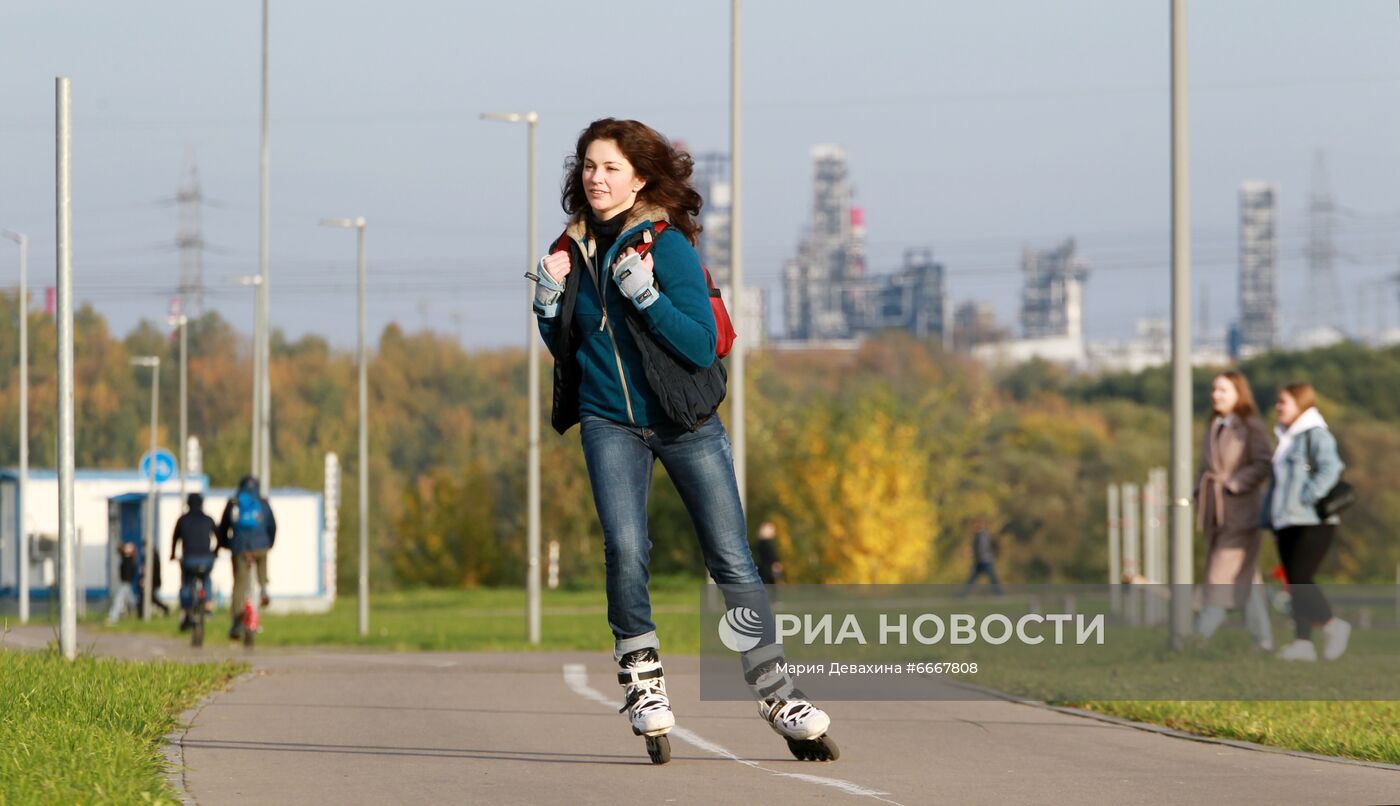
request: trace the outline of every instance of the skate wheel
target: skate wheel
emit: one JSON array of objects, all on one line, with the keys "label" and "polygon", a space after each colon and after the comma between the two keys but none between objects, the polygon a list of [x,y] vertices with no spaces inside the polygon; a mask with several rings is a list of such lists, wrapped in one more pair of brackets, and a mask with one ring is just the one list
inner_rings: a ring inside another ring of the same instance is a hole
[{"label": "skate wheel", "polygon": [[787,743],[791,752],[796,759],[804,761],[834,761],[839,759],[840,753],[839,747],[828,734],[815,739],[803,740],[787,739]]},{"label": "skate wheel", "polygon": [[653,764],[665,764],[671,760],[671,750],[668,736],[664,735],[646,737],[646,745],[649,756]]}]

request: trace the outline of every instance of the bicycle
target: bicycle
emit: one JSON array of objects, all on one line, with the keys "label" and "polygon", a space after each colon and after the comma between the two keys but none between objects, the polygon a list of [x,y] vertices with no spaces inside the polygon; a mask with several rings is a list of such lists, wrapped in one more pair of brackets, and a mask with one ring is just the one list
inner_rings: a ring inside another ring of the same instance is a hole
[{"label": "bicycle", "polygon": [[183,614],[180,631],[189,631],[191,635],[191,647],[202,648],[206,632],[205,625],[210,596],[207,576],[212,566],[213,558],[185,557],[181,559],[182,584],[179,599]]},{"label": "bicycle", "polygon": [[242,641],[245,647],[252,648],[255,643],[255,637],[260,628],[258,609],[250,592],[244,603],[242,626]]},{"label": "bicycle", "polygon": [[202,575],[196,575],[191,600],[191,647],[196,648],[201,648],[204,642],[205,632],[207,593]]}]

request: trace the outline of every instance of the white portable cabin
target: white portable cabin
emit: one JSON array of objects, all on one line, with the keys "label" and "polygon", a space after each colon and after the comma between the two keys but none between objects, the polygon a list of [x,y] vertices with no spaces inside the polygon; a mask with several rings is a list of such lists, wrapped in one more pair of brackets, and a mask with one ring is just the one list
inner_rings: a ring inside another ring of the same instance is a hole
[{"label": "white portable cabin", "polygon": [[[272,600],[268,612],[327,612],[333,604],[335,597],[335,535],[324,528],[322,494],[295,488],[274,488],[267,496],[277,526],[275,544],[268,554],[268,594]],[[175,519],[164,521],[168,506],[173,513],[178,499],[177,494],[161,504],[162,523],[169,524],[157,545],[162,549],[162,598],[169,602],[176,602],[180,585],[179,562],[169,560],[170,539]],[[233,588],[232,563],[229,551],[221,550],[211,576],[211,585],[215,602],[225,604],[231,599]],[[216,488],[205,492],[204,510],[217,524],[227,503],[238,491],[230,488]]]},{"label": "white portable cabin", "polygon": [[[75,557],[81,597],[89,601],[107,600],[119,582],[117,553],[125,531],[126,539],[140,541],[144,526],[142,519],[149,482],[135,470],[77,470],[74,482]],[[323,612],[330,609],[335,597],[335,534],[325,529],[321,493],[292,488],[278,488],[268,496],[278,527],[276,544],[269,555],[269,594],[273,600],[271,612]],[[58,517],[57,474],[51,470],[30,470],[22,530],[17,506],[18,474],[14,469],[0,470],[0,602],[15,602],[18,596],[19,535],[24,534],[30,543],[30,601],[48,601],[56,584]],[[161,568],[160,596],[168,605],[177,602],[181,576],[178,561],[168,560],[173,526],[186,507],[179,494],[178,477],[157,485],[154,549]],[[228,499],[235,493],[232,489],[208,489],[206,475],[186,477],[186,491],[204,495],[204,511],[217,522]],[[226,602],[232,594],[232,574],[227,552],[221,552],[211,579],[215,602]]]}]

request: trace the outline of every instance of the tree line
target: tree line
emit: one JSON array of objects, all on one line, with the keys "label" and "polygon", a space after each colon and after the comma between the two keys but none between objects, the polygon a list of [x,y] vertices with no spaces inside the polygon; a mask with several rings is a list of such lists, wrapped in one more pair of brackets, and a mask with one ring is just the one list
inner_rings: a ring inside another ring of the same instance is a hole
[{"label": "tree line", "polygon": [[[1167,465],[1169,424],[1166,371],[1082,378],[1038,362],[1000,373],[893,332],[850,350],[763,350],[749,354],[748,501],[750,525],[774,521],[789,580],[811,582],[954,582],[969,570],[971,523],[984,518],[1002,537],[1001,574],[1014,582],[1103,581],[1106,567],[1105,489],[1112,482],[1145,480],[1148,468]],[[525,356],[521,349],[468,352],[449,336],[389,326],[380,335],[369,366],[372,581],[377,587],[515,585],[523,578],[525,518]],[[1330,572],[1346,580],[1389,581],[1400,555],[1392,535],[1400,514],[1400,447],[1400,351],[1343,347],[1297,354],[1272,354],[1243,365],[1266,408],[1275,387],[1299,377],[1316,383],[1363,501],[1349,513]],[[312,334],[292,341],[275,333],[271,344],[273,483],[321,490],[324,452],[337,451],[342,465],[339,571],[344,585],[353,581],[357,532],[356,379],[353,355]],[[74,319],[78,466],[133,468],[148,442],[149,370],[129,367],[130,355],[162,356],[160,444],[174,448],[178,425],[178,345],[166,330],[145,322],[120,339],[89,306]],[[200,438],[210,484],[231,487],[249,466],[250,343],[214,312],[191,321],[189,333],[190,433]],[[544,540],[559,542],[562,584],[585,587],[602,581],[604,553],[576,428],[560,438],[546,427],[541,443]],[[685,507],[659,465],[650,503],[654,573],[699,575],[703,569]],[[31,311],[31,463],[52,468],[56,443],[54,337],[52,319]],[[0,338],[0,462],[16,457],[17,342],[11,325]],[[1198,429],[1204,427],[1211,371],[1197,371]],[[15,296],[0,294],[0,321],[16,323]],[[541,388],[550,389],[547,360]]]}]

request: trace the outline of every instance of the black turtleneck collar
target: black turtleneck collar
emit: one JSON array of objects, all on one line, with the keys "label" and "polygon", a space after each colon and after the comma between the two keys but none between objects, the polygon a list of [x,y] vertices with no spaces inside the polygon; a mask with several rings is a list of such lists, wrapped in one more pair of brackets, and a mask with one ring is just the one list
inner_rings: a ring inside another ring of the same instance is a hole
[{"label": "black turtleneck collar", "polygon": [[597,216],[596,212],[590,209],[588,213],[588,231],[590,235],[596,242],[596,253],[601,259],[613,245],[622,231],[627,215],[627,210],[621,211],[606,221],[600,220]]}]

